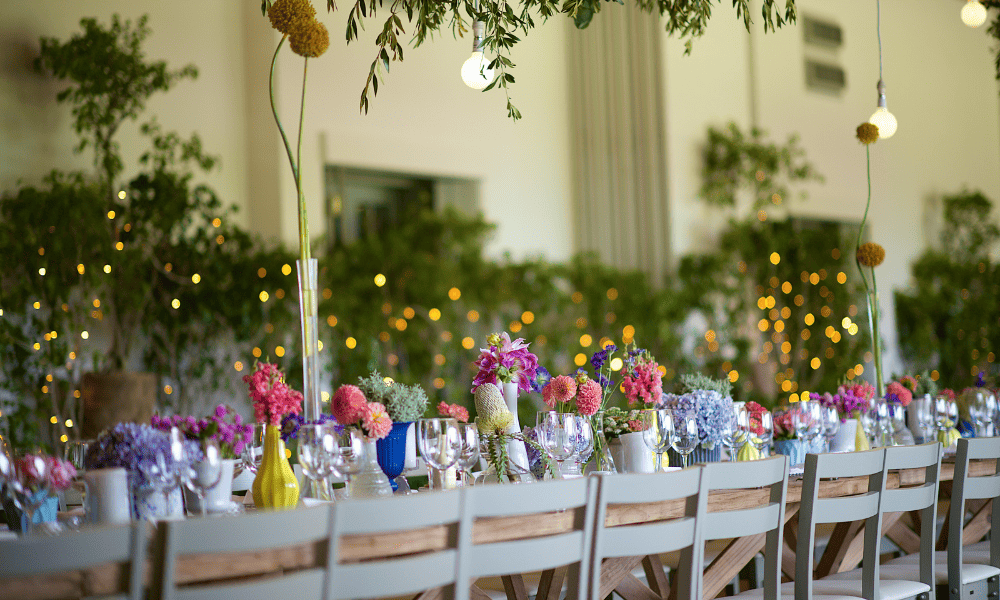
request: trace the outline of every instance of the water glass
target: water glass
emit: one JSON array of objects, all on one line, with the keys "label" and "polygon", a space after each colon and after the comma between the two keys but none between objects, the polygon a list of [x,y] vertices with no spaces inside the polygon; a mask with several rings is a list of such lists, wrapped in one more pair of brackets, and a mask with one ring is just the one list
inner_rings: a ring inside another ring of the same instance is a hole
[{"label": "water glass", "polygon": [[263,453],[265,432],[265,425],[258,423],[253,425],[252,438],[245,442],[241,458],[242,467],[256,474],[263,457]]},{"label": "water glass", "polygon": [[335,454],[339,452],[339,447],[336,441],[336,432],[332,423],[324,424],[305,424],[300,427],[297,439],[298,460],[303,472],[304,476],[313,481],[320,500],[332,500],[331,490],[328,478],[335,473]]},{"label": "water glass", "polygon": [[756,448],[758,452],[762,452],[764,448],[769,446],[773,438],[773,419],[770,411],[764,411],[759,413],[748,410],[745,406],[740,410],[739,422],[739,426],[742,433],[752,445]]},{"label": "water glass", "polygon": [[577,415],[577,452],[575,458],[578,464],[578,470],[582,471],[584,466],[590,459],[595,448],[594,433],[591,421],[589,417]]},{"label": "water glass", "polygon": [[347,489],[350,490],[350,481],[353,476],[361,472],[363,468],[365,459],[365,436],[359,429],[352,427],[347,427],[340,433],[335,435],[336,450],[333,454],[333,465],[335,474],[346,479],[348,483]]},{"label": "water glass", "polygon": [[217,439],[212,438],[201,439],[201,459],[196,461],[190,459],[181,467],[181,471],[184,475],[182,479],[185,487],[198,497],[201,516],[205,516],[207,512],[207,504],[205,498],[206,491],[212,488],[220,482],[222,471],[222,459]]},{"label": "water glass", "polygon": [[822,416],[823,434],[826,439],[828,452],[831,448],[832,440],[838,433],[841,425],[840,418],[838,411],[835,407],[824,407],[822,410]]},{"label": "water glass", "polygon": [[722,444],[730,449],[730,456],[734,459],[737,452],[747,441],[746,437],[741,433],[739,426],[739,417],[740,407],[734,404],[731,411],[727,411],[723,416],[721,428],[722,440]]},{"label": "water glass", "polygon": [[470,479],[469,475],[472,468],[479,462],[481,453],[479,441],[479,433],[476,423],[458,423],[458,430],[461,443],[461,451],[457,463],[462,479],[463,486],[469,485]]},{"label": "water glass", "polygon": [[50,486],[47,460],[40,456],[33,456],[29,459],[31,468],[35,471],[37,478],[30,478],[35,481],[35,485],[29,484],[29,475],[22,470],[27,464],[15,462],[12,476],[7,480],[6,486],[14,505],[24,513],[26,525],[22,533],[23,537],[30,537],[33,532],[33,520],[35,512],[48,497]]},{"label": "water glass", "polygon": [[562,463],[573,456],[577,450],[577,439],[578,425],[577,416],[573,413],[560,413],[552,411],[538,413],[536,430],[539,444],[558,464],[561,479]]},{"label": "water glass", "polygon": [[798,438],[804,442],[807,447],[811,447],[813,443],[823,430],[822,421],[821,408],[818,402],[806,400],[795,403],[792,409],[792,421]]},{"label": "water glass", "polygon": [[686,468],[688,465],[688,457],[695,449],[700,442],[700,436],[696,416],[692,413],[681,413],[674,410],[671,414],[673,422],[673,426],[674,432],[672,445],[673,449],[681,455],[682,459],[682,466]]},{"label": "water glass", "polygon": [[662,454],[675,443],[675,424],[674,415],[671,410],[661,408],[641,411],[642,438],[645,445],[656,454],[655,472],[662,472]]},{"label": "water glass", "polygon": [[85,458],[89,445],[88,441],[75,441],[67,444],[65,451],[65,460],[69,461],[79,473],[85,470]]},{"label": "water glass", "polygon": [[[444,471],[456,465],[462,450],[462,440],[459,433],[457,420],[450,418],[419,419],[416,426],[418,450],[429,468]],[[434,489],[433,477],[429,477],[429,486]]]}]

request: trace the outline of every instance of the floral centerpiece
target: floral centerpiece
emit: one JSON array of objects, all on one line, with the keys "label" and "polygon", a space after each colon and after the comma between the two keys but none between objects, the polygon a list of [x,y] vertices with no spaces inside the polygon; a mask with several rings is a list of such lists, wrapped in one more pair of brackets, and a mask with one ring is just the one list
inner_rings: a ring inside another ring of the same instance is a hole
[{"label": "floral centerpiece", "polygon": [[532,428],[526,428],[526,432],[511,431],[511,425],[514,421],[514,416],[508,408],[498,387],[491,383],[484,383],[477,387],[474,394],[477,413],[476,421],[481,441],[481,446],[488,465],[487,471],[479,476],[486,482],[515,483],[533,480],[531,473],[511,458],[509,451],[511,442],[519,442],[531,449],[533,453],[544,465],[543,471],[548,471],[555,477],[557,472],[554,462],[538,443],[537,435]]},{"label": "floral centerpiece", "polygon": [[[793,418],[793,409],[785,408],[780,410],[776,410],[772,413],[773,445],[775,453],[789,456],[789,465],[795,465],[803,463],[808,449],[804,442],[798,439]],[[759,412],[751,412],[752,415],[759,415]]]},{"label": "floral centerpiece", "polygon": [[906,408],[911,402],[913,398],[912,390],[916,385],[915,379],[908,376],[903,380],[908,379],[912,380],[912,387],[908,386],[905,381],[894,381],[889,383],[886,388],[885,398],[887,402],[899,405]]},{"label": "floral centerpiece", "polygon": [[[58,508],[58,497],[53,493],[68,490],[76,476],[76,470],[70,462],[52,456],[41,454],[26,454],[13,461],[13,480],[7,482],[7,494],[3,494],[3,506],[6,519],[12,530],[20,532],[27,536],[31,534],[32,525],[37,522],[52,522],[56,520]],[[14,503],[15,496],[20,505]]]},{"label": "floral centerpiece", "polygon": [[570,412],[571,406],[573,410],[582,416],[590,417],[598,411],[602,404],[603,390],[598,383],[581,370],[573,377],[562,375],[553,378],[542,390],[543,400],[548,407],[559,412]]},{"label": "floral centerpiece", "polygon": [[299,493],[298,483],[289,463],[283,442],[280,437],[281,421],[288,414],[302,414],[303,395],[287,385],[284,375],[275,364],[257,362],[253,373],[243,377],[248,386],[249,396],[253,404],[256,421],[265,425],[264,448],[261,463],[253,484],[253,498],[257,508],[289,508],[297,505]]},{"label": "floral centerpiece", "polygon": [[[473,392],[484,384],[492,384],[499,389],[512,417],[507,433],[520,434],[520,427],[518,415],[517,392],[532,392],[538,368],[537,356],[529,351],[530,344],[524,342],[523,337],[512,340],[507,332],[490,334],[487,338],[488,347],[480,349],[480,354],[474,363],[477,373],[473,381]],[[524,442],[511,438],[507,449],[513,460],[523,468],[528,468],[528,458]]]},{"label": "floral centerpiece", "polygon": [[772,416],[773,430],[773,439],[777,441],[797,440],[797,433],[794,426],[792,412],[788,408],[774,411]]},{"label": "floral centerpiece", "polygon": [[810,394],[810,399],[819,402],[825,408],[836,408],[842,423],[850,419],[857,419],[860,415],[861,411],[866,410],[875,394],[875,388],[870,383],[862,382],[857,384],[839,386],[835,394],[828,393],[821,394],[814,392]]},{"label": "floral centerpiece", "polygon": [[458,404],[449,404],[443,401],[440,401],[436,408],[440,416],[448,418],[452,418],[461,423],[468,423],[470,416],[467,408]]},{"label": "floral centerpiece", "polygon": [[205,418],[197,419],[191,416],[186,417],[178,415],[171,417],[166,417],[154,415],[151,420],[152,427],[161,431],[169,432],[173,427],[177,427],[187,439],[197,441],[212,439],[217,440],[221,457],[227,459],[235,459],[241,456],[245,445],[249,442],[253,434],[252,425],[243,423],[242,416],[237,413],[230,407],[224,404],[219,404],[215,409],[212,414]]},{"label": "floral centerpiece", "polygon": [[[663,394],[661,407],[673,409],[676,418],[686,418],[693,415],[697,424],[701,449],[696,449],[694,460],[702,462],[720,460],[722,443],[726,432],[731,427],[734,410],[731,394],[731,385],[728,380],[718,380],[699,374],[686,374],[681,376],[680,394]],[[680,457],[671,449],[671,462]]]},{"label": "floral centerpiece", "polygon": [[334,417],[341,425],[360,429],[367,439],[375,440],[385,438],[391,430],[393,423],[384,405],[377,402],[368,402],[363,392],[357,386],[346,384],[340,386],[334,394],[331,409]]}]

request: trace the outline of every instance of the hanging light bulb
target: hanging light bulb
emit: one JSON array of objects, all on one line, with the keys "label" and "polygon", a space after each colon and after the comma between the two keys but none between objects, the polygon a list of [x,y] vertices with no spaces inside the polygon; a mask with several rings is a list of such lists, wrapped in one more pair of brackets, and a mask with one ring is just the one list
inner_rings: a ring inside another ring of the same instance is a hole
[{"label": "hanging light bulb", "polygon": [[963,23],[969,27],[976,28],[984,24],[987,17],[987,11],[984,5],[978,0],[968,0],[961,10],[961,18]]},{"label": "hanging light bulb", "polygon": [[493,71],[488,66],[490,61],[484,56],[483,46],[484,40],[484,22],[476,21],[473,25],[473,50],[471,55],[463,64],[461,70],[461,76],[466,85],[477,90],[481,90],[487,87],[493,80]]},{"label": "hanging light bulb", "polygon": [[880,139],[887,139],[893,136],[897,128],[897,119],[887,110],[886,103],[885,85],[881,79],[877,82],[878,98],[877,109],[872,115],[868,122],[878,127]]}]

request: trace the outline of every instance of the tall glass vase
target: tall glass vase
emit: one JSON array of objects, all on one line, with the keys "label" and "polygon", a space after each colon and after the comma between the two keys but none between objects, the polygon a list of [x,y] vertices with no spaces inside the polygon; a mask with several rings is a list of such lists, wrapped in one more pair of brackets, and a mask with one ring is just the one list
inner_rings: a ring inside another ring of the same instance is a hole
[{"label": "tall glass vase", "polygon": [[318,420],[320,411],[320,402],[317,326],[317,297],[318,259],[312,258],[305,263],[301,260],[297,260],[300,319],[302,335],[303,391],[304,401],[303,414],[305,422],[314,422]]},{"label": "tall glass vase", "polygon": [[587,467],[587,472],[618,473],[609,448],[609,443],[604,432],[603,425],[604,411],[598,411],[590,417],[593,433],[594,445],[594,449]]}]

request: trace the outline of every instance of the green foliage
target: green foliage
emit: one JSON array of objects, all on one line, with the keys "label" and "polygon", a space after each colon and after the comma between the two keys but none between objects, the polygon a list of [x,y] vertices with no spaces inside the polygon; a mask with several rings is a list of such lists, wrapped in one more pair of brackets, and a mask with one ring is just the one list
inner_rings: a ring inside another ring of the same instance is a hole
[{"label": "green foliage", "polygon": [[377,371],[373,371],[369,377],[359,378],[358,387],[369,402],[378,402],[383,404],[393,422],[411,422],[422,418],[427,409],[429,401],[426,393],[420,385],[408,385],[397,382],[386,382],[384,377]]},{"label": "green foliage", "polygon": [[[370,95],[376,97],[380,83],[384,84],[391,61],[403,61],[403,45],[398,38],[405,32],[400,14],[405,14],[413,29],[411,44],[416,48],[442,29],[449,28],[455,36],[462,36],[468,32],[470,23],[483,22],[485,26],[484,50],[493,57],[488,67],[498,74],[485,91],[501,87],[506,94],[508,116],[515,121],[522,116],[510,100],[509,87],[515,80],[511,72],[515,66],[509,57],[513,48],[536,24],[535,18],[544,21],[559,13],[566,15],[580,29],[586,28],[602,7],[602,0],[561,0],[525,0],[513,2],[494,0],[395,0],[387,5],[389,13],[376,40],[376,53],[361,95],[360,109],[367,113]],[[658,14],[663,18],[667,35],[679,35],[686,40],[686,51],[690,53],[692,40],[704,34],[712,9],[712,0],[636,0],[638,6],[646,12]],[[375,18],[378,10],[384,8],[383,0],[355,0],[349,11],[346,32],[347,43],[356,40],[366,18]],[[761,11],[765,32],[796,21],[796,0],[785,0],[784,13],[779,9],[778,0],[763,0]],[[751,27],[750,0],[733,0],[738,19],[742,18],[747,29]],[[328,12],[336,9],[336,0],[327,0]],[[262,0],[262,12],[266,12],[272,0]],[[618,4],[624,4],[624,0],[613,0]]]},{"label": "green foliage", "polygon": [[995,374],[995,349],[1000,346],[1000,308],[996,301],[1000,294],[1000,266],[990,257],[1000,235],[990,216],[992,202],[979,192],[963,192],[943,198],[944,225],[940,247],[926,250],[912,267],[914,285],[910,292],[897,292],[895,296],[901,355],[913,369],[933,369],[939,372],[938,384],[960,390],[982,370]]},{"label": "green foliage", "polygon": [[730,397],[732,392],[732,385],[728,379],[720,378],[713,378],[700,373],[689,373],[680,375],[680,380],[679,393],[687,393],[699,390],[716,391],[723,397]]}]

